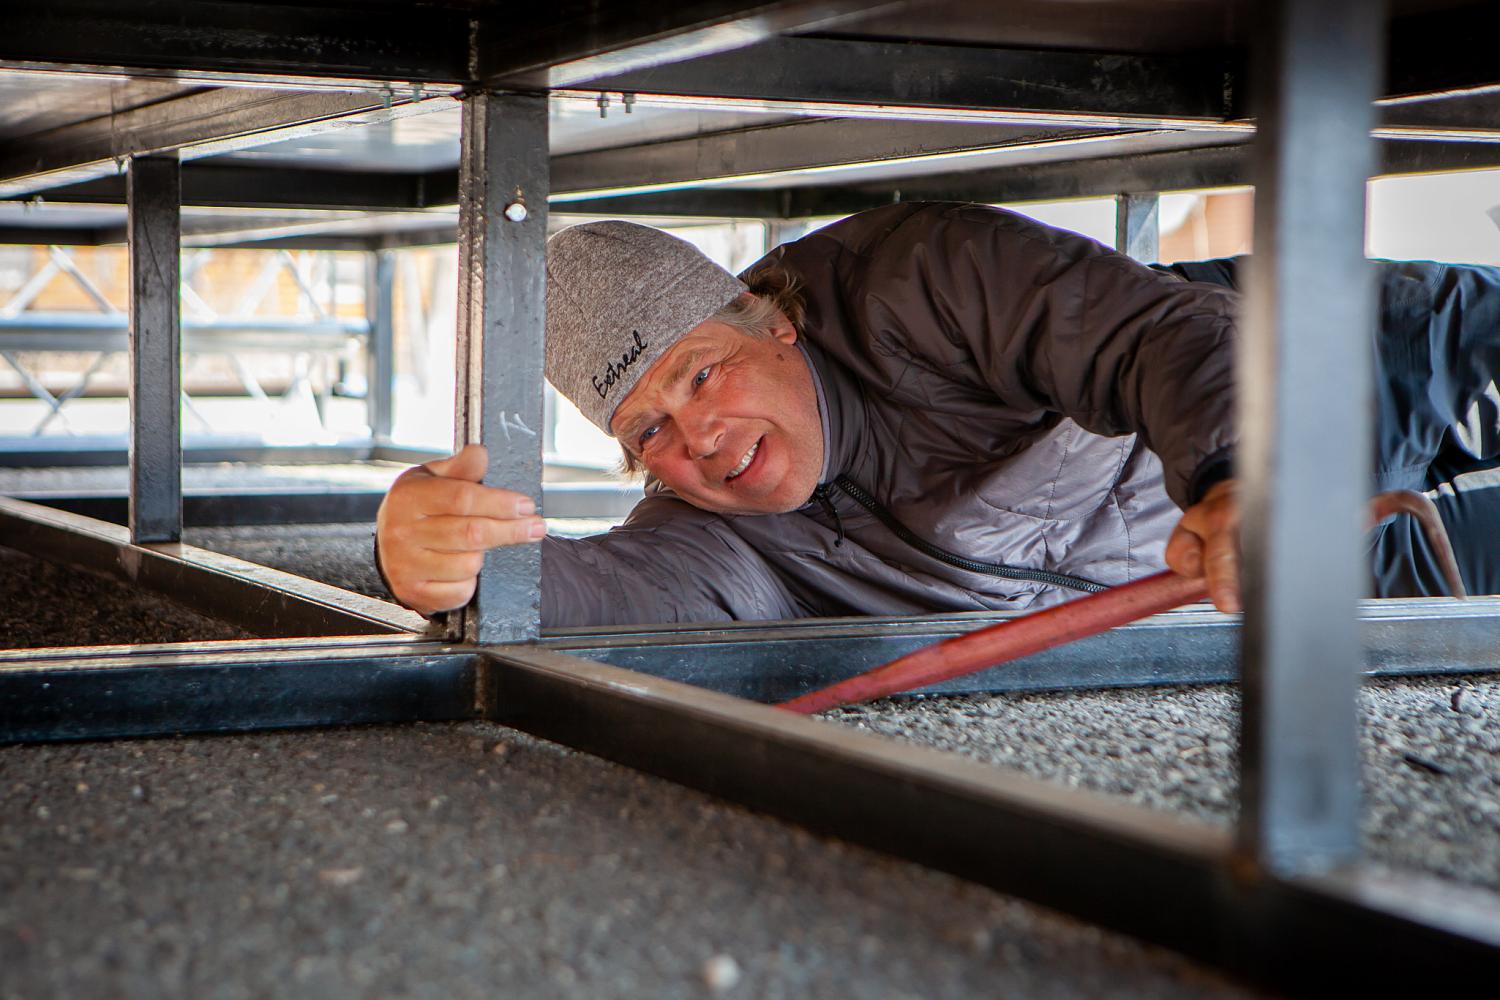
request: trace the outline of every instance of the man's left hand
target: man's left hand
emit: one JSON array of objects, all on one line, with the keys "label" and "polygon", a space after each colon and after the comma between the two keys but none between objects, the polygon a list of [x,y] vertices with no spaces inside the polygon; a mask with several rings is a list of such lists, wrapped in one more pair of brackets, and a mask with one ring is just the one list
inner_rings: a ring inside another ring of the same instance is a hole
[{"label": "man's left hand", "polygon": [[1165,557],[1168,567],[1183,576],[1206,579],[1209,596],[1218,610],[1231,613],[1241,611],[1239,580],[1240,557],[1239,544],[1240,513],[1237,498],[1237,486],[1233,478],[1214,484],[1198,503],[1187,509],[1168,541]]}]

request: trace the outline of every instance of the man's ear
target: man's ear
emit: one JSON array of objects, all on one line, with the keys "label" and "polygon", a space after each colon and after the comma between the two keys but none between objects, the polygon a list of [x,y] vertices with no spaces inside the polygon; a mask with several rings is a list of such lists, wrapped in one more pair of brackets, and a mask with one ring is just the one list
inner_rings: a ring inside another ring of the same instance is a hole
[{"label": "man's ear", "polygon": [[792,322],[783,314],[778,311],[776,323],[770,331],[774,339],[786,345],[794,344],[797,339],[797,331]]}]

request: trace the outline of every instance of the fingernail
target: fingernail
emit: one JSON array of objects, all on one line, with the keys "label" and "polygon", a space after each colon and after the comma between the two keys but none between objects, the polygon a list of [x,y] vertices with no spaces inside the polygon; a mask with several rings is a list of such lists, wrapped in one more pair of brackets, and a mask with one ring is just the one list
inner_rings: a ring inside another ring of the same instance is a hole
[{"label": "fingernail", "polygon": [[522,498],[517,505],[517,516],[528,516],[533,515],[536,511],[536,506],[534,501],[529,498]]},{"label": "fingernail", "polygon": [[544,521],[537,521],[530,526],[530,537],[533,539],[542,539],[546,534],[546,527]]}]

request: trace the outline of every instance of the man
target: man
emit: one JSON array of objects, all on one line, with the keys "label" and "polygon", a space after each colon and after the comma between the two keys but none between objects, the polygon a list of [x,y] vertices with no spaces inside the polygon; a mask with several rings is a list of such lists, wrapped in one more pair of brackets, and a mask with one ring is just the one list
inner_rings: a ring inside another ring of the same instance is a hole
[{"label": "man", "polygon": [[[1238,610],[1232,371],[1235,295],[1198,277],[1233,286],[1232,262],[1186,276],[1151,270],[1085,239],[994,208],[942,203],[896,205],[851,217],[775,251],[738,281],[680,240],[647,228],[616,222],[577,227],[555,236],[548,247],[548,378],[648,473],[647,496],[620,529],[590,539],[543,539],[543,622],[548,626],[1037,608],[1169,567],[1206,580],[1221,610]],[[544,533],[531,498],[477,483],[485,468],[483,449],[475,447],[410,471],[395,483],[377,519],[378,557],[395,597],[427,614],[466,603],[486,548],[535,541]],[[1421,432],[1383,443],[1383,455],[1431,465],[1496,369],[1491,345],[1471,376],[1456,378],[1436,403],[1416,378],[1402,400],[1422,396]],[[1459,325],[1418,352],[1429,361],[1463,341]],[[1500,298],[1492,275],[1480,299],[1500,330]],[[1401,372],[1423,369],[1402,355]]]}]

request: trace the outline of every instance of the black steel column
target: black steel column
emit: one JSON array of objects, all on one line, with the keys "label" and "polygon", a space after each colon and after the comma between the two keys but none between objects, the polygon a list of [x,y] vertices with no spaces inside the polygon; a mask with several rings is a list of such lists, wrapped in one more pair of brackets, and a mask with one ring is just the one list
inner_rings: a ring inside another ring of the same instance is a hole
[{"label": "black steel column", "polygon": [[[543,403],[544,276],[549,182],[547,105],[545,96],[482,92],[464,98],[459,194],[458,446],[477,441],[490,449],[486,484],[525,493],[541,503]],[[487,556],[475,599],[460,617],[461,637],[471,642],[496,643],[532,640],[538,636],[540,613],[540,545],[497,548]]]},{"label": "black steel column", "polygon": [[1116,249],[1143,263],[1153,263],[1159,259],[1159,195],[1155,193],[1135,193],[1116,195]]},{"label": "black steel column", "polygon": [[366,312],[369,325],[369,338],[367,344],[367,410],[371,436],[376,446],[389,444],[392,437],[395,369],[394,316],[394,289],[396,266],[394,251],[382,250],[369,253],[366,286]]},{"label": "black steel column", "polygon": [[1280,0],[1263,8],[1264,28],[1256,56],[1255,247],[1239,358],[1245,615],[1241,741],[1242,797],[1238,846],[1267,867],[1284,871],[1318,868],[1356,855],[1359,788],[1356,700],[1361,652],[1355,605],[1367,585],[1360,538],[1363,503],[1369,488],[1370,337],[1375,319],[1373,289],[1363,253],[1365,183],[1374,162],[1369,134],[1382,54],[1383,8],[1367,0],[1332,0],[1316,4]]},{"label": "black steel column", "polygon": [[182,529],[181,502],[180,226],[180,171],[176,154],[133,157],[129,161],[127,188],[130,283],[130,437],[129,454],[130,476],[129,527],[133,543],[179,541]]}]

